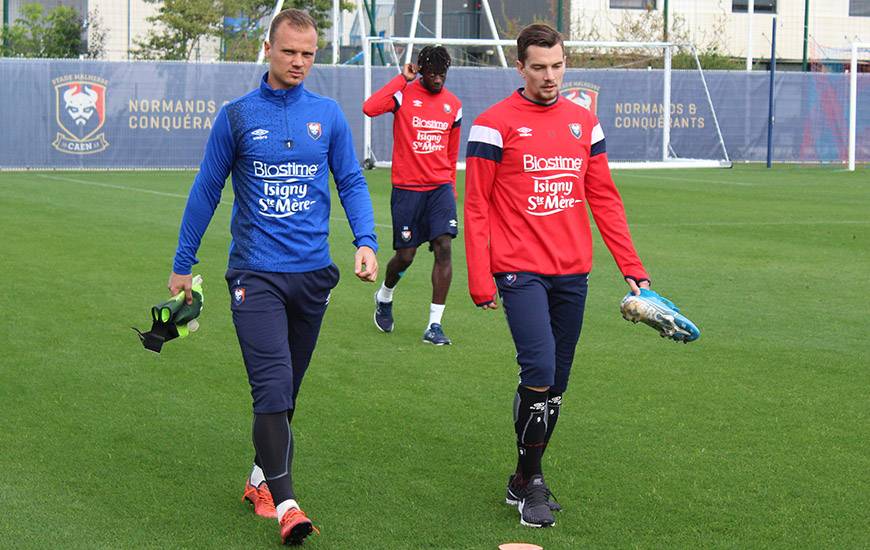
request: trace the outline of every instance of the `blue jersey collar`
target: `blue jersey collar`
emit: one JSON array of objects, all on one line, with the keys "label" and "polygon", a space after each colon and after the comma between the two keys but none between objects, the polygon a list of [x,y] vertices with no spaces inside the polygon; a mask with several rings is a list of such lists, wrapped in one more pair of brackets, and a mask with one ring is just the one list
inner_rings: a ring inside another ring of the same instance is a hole
[{"label": "blue jersey collar", "polygon": [[268,70],[263,76],[259,87],[260,95],[267,100],[278,103],[289,102],[294,102],[302,95],[304,88],[303,83],[287,89],[273,89],[268,83]]}]

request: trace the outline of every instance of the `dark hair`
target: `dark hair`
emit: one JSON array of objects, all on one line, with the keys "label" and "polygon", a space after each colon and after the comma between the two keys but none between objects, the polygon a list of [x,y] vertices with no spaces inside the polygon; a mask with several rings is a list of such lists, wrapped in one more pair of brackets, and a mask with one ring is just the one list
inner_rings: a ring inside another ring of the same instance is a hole
[{"label": "dark hair", "polygon": [[280,11],[271,22],[268,37],[270,41],[276,30],[282,23],[287,23],[299,30],[305,30],[311,28],[317,31],[316,24],[313,18],[307,12],[293,8]]},{"label": "dark hair", "polygon": [[446,73],[451,63],[451,57],[444,46],[425,46],[419,53],[417,59],[417,64],[422,72],[430,72],[434,74],[442,74]]},{"label": "dark hair", "polygon": [[563,40],[560,33],[548,25],[544,24],[532,24],[523,28],[517,38],[517,52],[519,61],[524,62],[527,55],[526,49],[530,46],[537,46],[547,48],[551,48],[557,45],[563,46]]}]

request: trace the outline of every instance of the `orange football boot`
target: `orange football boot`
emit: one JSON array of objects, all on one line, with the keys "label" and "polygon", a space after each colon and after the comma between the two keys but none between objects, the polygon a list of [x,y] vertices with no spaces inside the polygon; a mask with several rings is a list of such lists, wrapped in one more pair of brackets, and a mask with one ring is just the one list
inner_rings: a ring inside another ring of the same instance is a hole
[{"label": "orange football boot", "polygon": [[276,519],[277,514],[273,499],[266,483],[264,482],[255,487],[247,480],[242,500],[243,502],[246,500],[252,504],[255,514],[262,517]]},{"label": "orange football boot", "polygon": [[319,534],[319,531],[301,509],[297,508],[289,508],[280,520],[281,536],[283,545],[297,545],[302,543],[307,536],[314,532]]}]

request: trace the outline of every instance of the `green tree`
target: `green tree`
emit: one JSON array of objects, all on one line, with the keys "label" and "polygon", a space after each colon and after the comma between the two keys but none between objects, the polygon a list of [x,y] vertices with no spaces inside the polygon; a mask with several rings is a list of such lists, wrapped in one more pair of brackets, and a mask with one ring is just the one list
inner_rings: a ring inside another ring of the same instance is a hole
[{"label": "green tree", "polygon": [[42,5],[33,3],[22,6],[20,15],[12,25],[5,26],[2,31],[3,37],[2,55],[9,57],[71,58],[89,54],[86,39],[86,28],[80,15],[73,8],[66,6],[57,6],[46,14]]},{"label": "green tree", "polygon": [[[138,49],[133,52],[137,58],[154,59],[189,59],[195,47],[203,41],[212,38],[219,38],[223,45],[221,59],[247,62],[256,59],[271,15],[275,5],[274,0],[146,0],[160,5],[157,14],[147,19],[154,26],[142,41],[137,42]],[[321,30],[331,27],[332,0],[284,0],[282,9],[297,8],[308,12]],[[342,9],[354,9],[354,3],[342,1]],[[325,41],[321,37],[321,46]]]}]

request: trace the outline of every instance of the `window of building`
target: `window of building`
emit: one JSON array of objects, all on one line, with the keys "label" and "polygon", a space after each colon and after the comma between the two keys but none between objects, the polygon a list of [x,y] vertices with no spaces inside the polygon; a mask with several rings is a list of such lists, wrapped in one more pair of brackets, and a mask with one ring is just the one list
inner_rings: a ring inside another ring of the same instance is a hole
[{"label": "window of building", "polygon": [[609,5],[611,9],[631,9],[656,10],[656,0],[609,0]]},{"label": "window of building", "polygon": [[[777,13],[776,8],[776,0],[755,0],[753,10],[756,13]],[[732,0],[732,13],[747,13],[749,1],[747,0]]]},{"label": "window of building", "polygon": [[849,16],[870,16],[870,0],[850,0],[849,5]]}]

